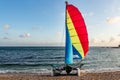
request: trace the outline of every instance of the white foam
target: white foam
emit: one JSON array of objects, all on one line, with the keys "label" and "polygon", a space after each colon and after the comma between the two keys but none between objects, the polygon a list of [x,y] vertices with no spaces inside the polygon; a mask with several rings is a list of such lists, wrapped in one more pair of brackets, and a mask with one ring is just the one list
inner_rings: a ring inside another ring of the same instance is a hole
[{"label": "white foam", "polygon": [[113,72],[120,71],[120,68],[102,68],[100,69],[89,69],[81,70],[82,73],[98,73],[109,72]]},{"label": "white foam", "polygon": [[[45,75],[51,75],[52,71],[53,70],[43,69],[33,69],[31,70],[0,70],[0,73],[13,73],[20,74],[18,73],[27,74],[32,74]],[[102,68],[100,69],[86,69],[79,71],[82,73],[98,73],[109,72],[113,72],[120,71],[120,68]]]},{"label": "white foam", "polygon": [[27,74],[33,74],[46,75],[51,75],[51,70],[45,69],[33,69],[29,70],[0,70],[0,73],[13,73],[20,74],[18,73]]}]

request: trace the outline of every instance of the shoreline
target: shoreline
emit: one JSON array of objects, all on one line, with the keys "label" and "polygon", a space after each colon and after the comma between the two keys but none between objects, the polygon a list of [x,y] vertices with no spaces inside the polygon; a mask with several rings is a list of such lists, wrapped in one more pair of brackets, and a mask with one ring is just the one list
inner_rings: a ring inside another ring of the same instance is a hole
[{"label": "shoreline", "polygon": [[[27,74],[25,73],[30,74],[39,74],[39,76],[42,72],[43,76],[45,74],[49,75],[52,71],[52,67],[51,69],[47,69],[46,67],[46,69],[42,68],[40,69],[27,69],[19,70],[21,69],[15,70],[10,69],[8,70],[9,69],[4,70],[0,70],[0,74],[7,74],[8,73],[12,74],[16,73],[15,74],[17,73],[20,74],[18,73]],[[81,68],[80,71],[82,73],[96,73],[109,72],[113,72],[120,71],[120,68],[116,67],[117,68],[101,68],[89,69]]]},{"label": "shoreline", "polygon": [[95,72],[93,71],[87,72],[87,70],[81,70],[81,75],[80,76],[74,75],[67,75],[57,76],[53,76],[53,77],[49,75],[50,76],[46,75],[43,75],[32,73],[33,74],[29,73],[0,73],[0,80],[120,80],[120,70],[115,70],[111,71],[113,70],[109,71],[111,70],[106,71],[102,71],[98,72],[97,71]]}]

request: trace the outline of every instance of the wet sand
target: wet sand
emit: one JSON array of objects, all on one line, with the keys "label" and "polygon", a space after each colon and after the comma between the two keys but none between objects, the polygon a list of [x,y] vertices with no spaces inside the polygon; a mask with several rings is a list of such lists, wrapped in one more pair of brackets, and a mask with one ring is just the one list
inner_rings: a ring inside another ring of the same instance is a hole
[{"label": "wet sand", "polygon": [[0,74],[0,80],[120,80],[120,71],[116,71],[114,72],[109,72],[95,73],[81,73],[81,76],[72,76],[74,75],[69,76],[71,75],[67,76],[68,75],[60,76],[52,76],[54,77],[48,76],[43,76],[36,74],[12,74],[14,73],[10,74],[12,73]]}]

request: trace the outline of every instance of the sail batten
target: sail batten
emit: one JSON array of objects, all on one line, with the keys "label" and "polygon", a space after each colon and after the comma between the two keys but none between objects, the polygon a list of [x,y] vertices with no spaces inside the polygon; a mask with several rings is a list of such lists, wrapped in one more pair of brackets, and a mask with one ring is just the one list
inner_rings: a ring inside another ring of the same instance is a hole
[{"label": "sail batten", "polygon": [[[69,53],[67,52],[69,51],[66,51],[65,59],[65,63],[68,64],[72,64],[73,62],[74,61],[70,62],[67,58],[66,60],[67,56],[68,55],[73,54],[73,55],[77,55],[80,60],[84,59],[85,55],[86,56],[88,49],[88,42],[89,44],[88,39],[88,34],[86,28],[86,24],[85,26],[84,20],[81,14],[78,9],[79,8],[77,8],[71,4],[66,4],[66,23],[65,21],[66,25],[66,31],[67,29],[66,37],[70,37],[69,39],[71,40],[68,42],[72,42],[70,43],[71,45],[69,46],[72,46],[71,51],[73,52]],[[68,46],[68,43],[66,38],[66,46]],[[66,47],[66,50],[69,50],[67,48],[69,47]],[[73,59],[73,57],[72,55],[72,58],[69,59]],[[67,35],[68,34],[70,35]]]}]

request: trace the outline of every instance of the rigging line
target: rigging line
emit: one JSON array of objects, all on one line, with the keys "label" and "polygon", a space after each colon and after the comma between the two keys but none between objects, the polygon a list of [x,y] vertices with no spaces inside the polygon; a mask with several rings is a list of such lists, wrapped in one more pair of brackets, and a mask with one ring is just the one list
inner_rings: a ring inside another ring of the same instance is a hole
[{"label": "rigging line", "polygon": [[[79,60],[81,61],[77,60],[77,63],[74,63],[75,67],[82,67],[82,61],[84,60]],[[83,63],[83,65],[84,65],[84,64]]]},{"label": "rigging line", "polygon": [[65,40],[64,41],[65,37],[65,28],[63,28],[61,41],[60,44],[61,45],[63,45]]},{"label": "rigging line", "polygon": [[[61,33],[62,35],[61,35],[61,40],[60,40],[60,43],[58,44],[59,46],[64,46],[64,42],[65,40],[64,40],[65,38],[64,38],[65,35],[64,34],[65,34],[65,31],[64,30],[66,29],[63,26],[62,33]],[[58,65],[59,64],[60,65],[61,63],[59,61],[56,61]],[[59,51],[60,54],[60,51]],[[64,41],[63,40],[64,40]]]}]

